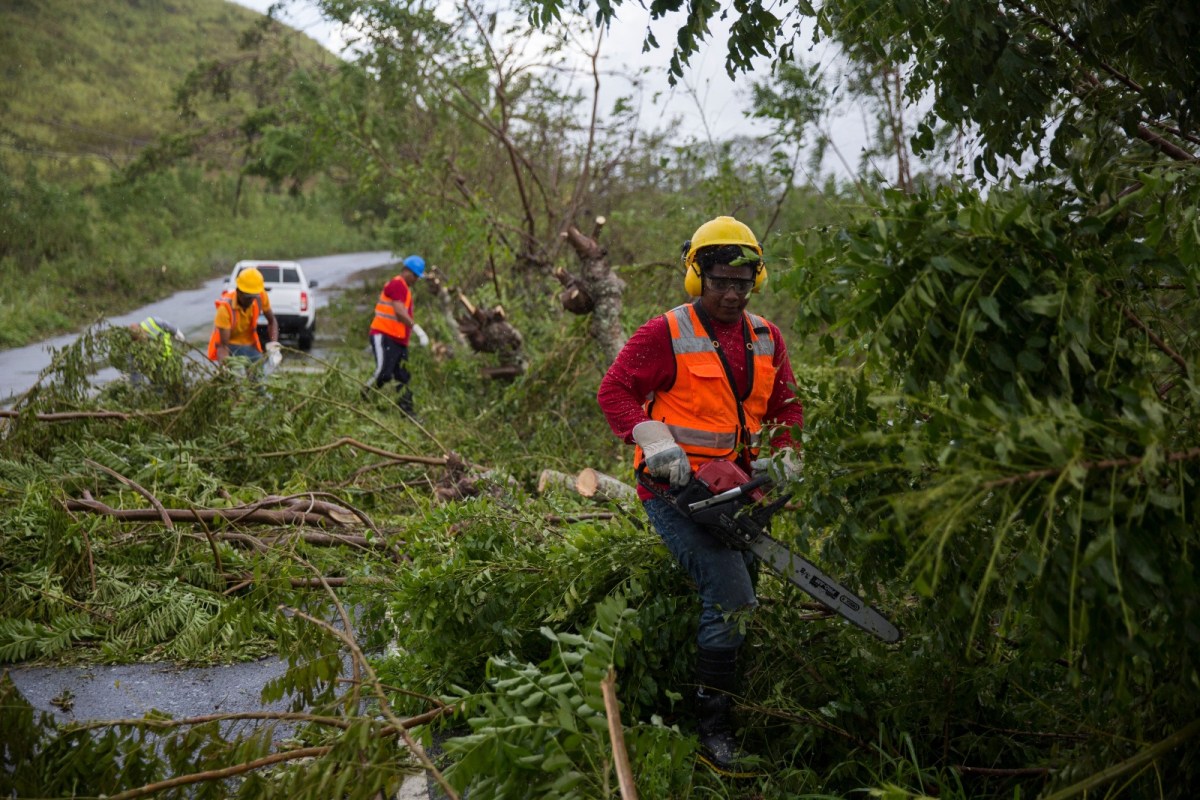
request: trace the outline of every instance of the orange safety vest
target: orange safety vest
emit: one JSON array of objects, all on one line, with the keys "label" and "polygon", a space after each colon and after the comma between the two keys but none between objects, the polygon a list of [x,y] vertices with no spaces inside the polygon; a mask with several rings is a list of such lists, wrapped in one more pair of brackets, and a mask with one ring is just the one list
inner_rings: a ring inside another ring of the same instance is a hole
[{"label": "orange safety vest", "polygon": [[[215,302],[215,306],[219,309],[223,303],[230,308],[231,332],[236,326],[236,316],[240,310],[236,302],[236,292],[232,290],[226,290]],[[252,315],[254,322],[251,327],[253,342],[257,350],[261,353],[262,347],[257,332],[257,321],[260,314],[259,298],[255,297],[246,313]],[[214,327],[208,346],[208,358],[212,361],[217,361],[217,350],[220,340],[219,328]]]},{"label": "orange safety vest", "polygon": [[[669,389],[652,394],[645,404],[646,413],[652,419],[666,423],[676,441],[688,456],[693,471],[706,462],[718,460],[738,460],[741,455],[747,463],[756,456],[761,444],[761,430],[777,372],[774,362],[775,345],[766,321],[757,315],[744,313],[743,332],[750,361],[748,365],[748,394],[742,398],[736,397],[736,389],[726,371],[714,340],[707,332],[694,306],[686,303],[666,313],[676,365],[676,378]],[[635,467],[644,460],[639,446],[635,451]],[[725,357],[747,357],[743,354],[729,353]]]},{"label": "orange safety vest", "polygon": [[[408,339],[409,327],[400,321],[397,317],[390,298],[389,299],[382,289],[375,307],[375,315],[371,324],[370,329],[386,334],[396,339],[406,343]],[[413,295],[410,287],[404,304],[411,320],[413,311]],[[391,280],[404,280],[402,276],[398,275]]]}]

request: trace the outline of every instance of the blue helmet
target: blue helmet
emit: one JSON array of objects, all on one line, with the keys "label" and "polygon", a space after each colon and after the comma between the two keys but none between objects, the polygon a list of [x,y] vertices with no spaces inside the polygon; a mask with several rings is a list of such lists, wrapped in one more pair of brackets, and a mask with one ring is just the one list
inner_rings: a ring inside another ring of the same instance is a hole
[{"label": "blue helmet", "polygon": [[419,278],[423,277],[425,269],[425,263],[424,259],[417,255],[410,255],[403,260],[403,264]]}]

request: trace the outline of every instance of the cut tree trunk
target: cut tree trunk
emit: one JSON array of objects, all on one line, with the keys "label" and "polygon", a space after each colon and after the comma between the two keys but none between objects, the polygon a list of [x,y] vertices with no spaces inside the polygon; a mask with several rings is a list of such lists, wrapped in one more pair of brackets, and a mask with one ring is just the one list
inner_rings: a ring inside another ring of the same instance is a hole
[{"label": "cut tree trunk", "polygon": [[539,477],[537,488],[539,494],[544,493],[551,488],[564,489],[574,493],[578,491],[576,486],[577,476],[549,469],[543,469]]},{"label": "cut tree trunk", "polygon": [[636,500],[638,496],[636,489],[613,477],[589,468],[581,471],[576,481],[576,489],[582,496],[599,500]]}]

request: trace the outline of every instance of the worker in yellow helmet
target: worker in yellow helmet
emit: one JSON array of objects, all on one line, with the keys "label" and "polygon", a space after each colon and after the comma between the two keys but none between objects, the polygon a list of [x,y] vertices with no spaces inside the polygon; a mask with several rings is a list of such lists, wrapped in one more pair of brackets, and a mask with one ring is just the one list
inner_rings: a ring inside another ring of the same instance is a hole
[{"label": "worker in yellow helmet", "polygon": [[265,284],[263,276],[258,269],[252,267],[241,270],[236,277],[236,289],[232,292],[227,290],[215,301],[216,309],[213,332],[210,337],[208,349],[208,359],[220,362],[231,356],[239,356],[256,363],[261,357],[264,349],[257,332],[257,323],[260,313],[266,317],[268,329],[268,341],[266,348],[274,357],[279,350],[277,321],[270,305],[269,295],[264,291]]},{"label": "worker in yellow helmet", "polygon": [[[702,464],[718,460],[733,461],[749,473],[766,470],[781,483],[799,478],[800,459],[792,436],[803,424],[803,410],[793,392],[794,376],[780,330],[772,323],[745,310],[751,294],[763,286],[767,278],[760,245],[750,228],[732,217],[721,216],[702,224],[682,249],[686,292],[695,299],[646,322],[627,342],[601,381],[597,399],[614,433],[628,444],[636,444],[634,464],[655,482],[659,496],[683,488]],[[701,526],[639,483],[638,492],[654,529],[697,586],[700,602],[695,669],[697,730],[704,757],[719,770],[735,771],[742,757],[733,735],[730,694],[735,690],[738,651],[745,637],[744,616],[758,606],[755,591],[756,567],[752,553],[729,548]],[[768,436],[772,457],[765,456]]]}]

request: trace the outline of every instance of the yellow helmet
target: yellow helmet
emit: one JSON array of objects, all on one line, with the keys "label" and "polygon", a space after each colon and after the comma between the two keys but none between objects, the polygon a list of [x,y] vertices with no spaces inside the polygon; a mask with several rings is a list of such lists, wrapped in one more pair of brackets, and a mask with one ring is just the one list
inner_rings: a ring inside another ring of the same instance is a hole
[{"label": "yellow helmet", "polygon": [[690,296],[697,297],[702,294],[701,270],[695,259],[697,251],[705,247],[715,245],[739,245],[751,248],[758,254],[759,259],[755,269],[755,283],[752,291],[758,292],[767,279],[767,274],[762,259],[762,247],[749,227],[731,216],[719,216],[701,225],[685,245],[684,252],[685,276],[685,288]]},{"label": "yellow helmet", "polygon": [[246,294],[250,294],[254,295],[261,294],[264,290],[264,279],[260,271],[255,268],[247,268],[238,273],[236,280],[236,288]]}]

